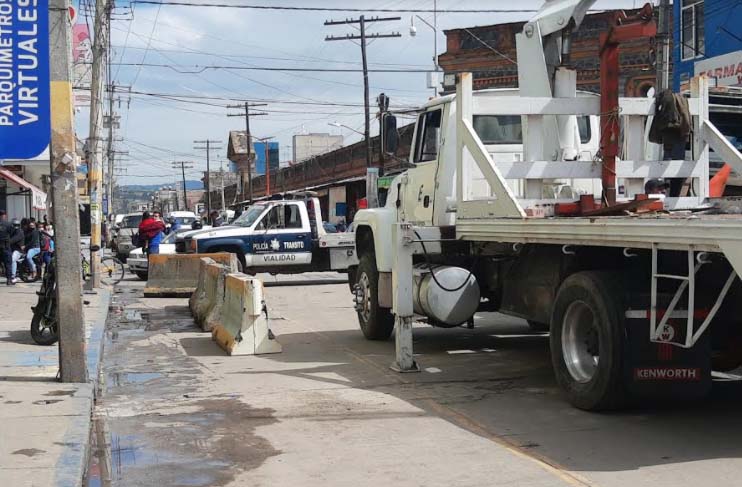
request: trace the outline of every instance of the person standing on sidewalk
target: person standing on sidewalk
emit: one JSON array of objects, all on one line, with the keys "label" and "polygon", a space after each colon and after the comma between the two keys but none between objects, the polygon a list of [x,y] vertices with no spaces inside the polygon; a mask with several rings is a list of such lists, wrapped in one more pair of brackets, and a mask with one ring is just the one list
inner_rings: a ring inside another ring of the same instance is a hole
[{"label": "person standing on sidewalk", "polygon": [[12,252],[10,246],[10,239],[13,232],[13,227],[7,220],[7,214],[4,210],[0,210],[0,252],[4,266],[7,281],[7,285],[13,285],[12,264]]},{"label": "person standing on sidewalk", "polygon": [[34,258],[41,253],[41,238],[39,230],[36,227],[35,221],[29,221],[26,230],[24,245],[26,253],[26,260],[35,279],[41,278],[41,269],[37,267]]},{"label": "person standing on sidewalk", "polygon": [[17,263],[20,261],[23,254],[23,245],[25,237],[22,227],[22,223],[16,219],[13,219],[12,224],[12,232],[10,238],[11,262],[12,260],[11,269],[11,284],[15,284],[19,280],[16,276],[17,270]]},{"label": "person standing on sidewalk", "polygon": [[54,242],[52,236],[48,233],[47,229],[47,225],[44,223],[40,223],[40,233],[41,253],[41,257],[45,272],[48,270],[53,256],[54,248]]}]

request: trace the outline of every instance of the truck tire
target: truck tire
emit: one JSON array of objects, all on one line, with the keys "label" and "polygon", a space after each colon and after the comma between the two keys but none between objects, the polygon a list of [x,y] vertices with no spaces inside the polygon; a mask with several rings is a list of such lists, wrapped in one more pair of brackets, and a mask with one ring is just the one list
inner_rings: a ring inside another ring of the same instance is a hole
[{"label": "truck tire", "polygon": [[531,330],[535,332],[548,332],[550,328],[549,324],[536,321],[532,320],[527,320],[528,325]]},{"label": "truck tire", "polygon": [[611,272],[587,271],[570,275],[560,286],[553,309],[551,326],[550,343],[552,362],[558,384],[565,391],[570,403],[580,409],[592,411],[616,409],[622,406],[625,398],[622,369],[625,338],[623,293],[620,274]]},{"label": "truck tire", "polygon": [[357,311],[360,327],[367,340],[388,340],[394,328],[394,317],[389,308],[381,308],[378,304],[378,273],[374,253],[366,253],[361,257],[356,274],[356,284],[359,288],[355,299],[361,303],[357,305]]}]

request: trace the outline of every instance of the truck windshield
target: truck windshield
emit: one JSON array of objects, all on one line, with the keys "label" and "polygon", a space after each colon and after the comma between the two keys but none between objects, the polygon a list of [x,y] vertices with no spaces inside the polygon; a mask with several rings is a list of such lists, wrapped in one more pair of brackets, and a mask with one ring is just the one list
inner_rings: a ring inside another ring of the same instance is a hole
[{"label": "truck windshield", "polygon": [[231,224],[243,227],[249,227],[253,225],[266,208],[266,205],[253,205],[243,212],[244,213]]},{"label": "truck windshield", "polygon": [[[485,145],[493,145],[522,144],[523,137],[522,130],[521,115],[473,115],[473,127],[475,131]],[[578,118],[578,127],[581,143],[588,143],[591,137],[591,133],[589,117],[585,116]]]}]

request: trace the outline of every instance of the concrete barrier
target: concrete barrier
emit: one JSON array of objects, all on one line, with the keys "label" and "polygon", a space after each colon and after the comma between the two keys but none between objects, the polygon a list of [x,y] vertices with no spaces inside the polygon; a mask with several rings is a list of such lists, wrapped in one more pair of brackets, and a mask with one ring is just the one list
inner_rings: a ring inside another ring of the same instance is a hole
[{"label": "concrete barrier", "polygon": [[199,278],[199,286],[192,296],[189,305],[196,322],[201,327],[203,331],[211,331],[216,323],[220,320],[221,312],[224,301],[225,285],[226,277],[231,271],[228,267],[213,262],[209,263],[203,263],[207,259],[202,259],[202,274]]},{"label": "concrete barrier", "polygon": [[224,301],[218,322],[214,323],[212,334],[213,339],[230,355],[246,355],[276,353],[283,351],[281,345],[276,341],[268,327],[267,313],[264,309],[263,290],[262,282],[258,279],[241,274],[228,274],[225,281]]},{"label": "concrete barrier", "polygon": [[189,299],[189,308],[191,311],[195,321],[199,324],[205,315],[206,310],[210,304],[207,298],[206,287],[211,283],[207,283],[207,272],[206,270],[209,265],[215,265],[215,262],[210,257],[201,257],[199,265],[199,272],[196,290],[191,295]]},{"label": "concrete barrier", "polygon": [[233,272],[237,272],[238,266],[236,255],[229,253],[215,253],[211,254],[158,254],[149,256],[148,280],[144,292],[144,297],[189,297],[196,290],[199,279],[200,262],[202,258],[207,257],[230,268]]}]

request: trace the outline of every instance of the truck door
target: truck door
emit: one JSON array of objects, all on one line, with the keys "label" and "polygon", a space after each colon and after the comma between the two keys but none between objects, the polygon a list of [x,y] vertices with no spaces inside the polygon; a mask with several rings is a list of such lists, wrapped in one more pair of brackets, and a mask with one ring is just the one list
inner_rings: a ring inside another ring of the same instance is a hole
[{"label": "truck door", "polygon": [[299,202],[281,202],[274,205],[263,217],[255,227],[255,234],[252,240],[252,254],[249,259],[248,265],[256,267],[271,267],[289,265],[299,265],[311,263],[311,255],[312,246],[311,231],[306,206]]},{"label": "truck door", "polygon": [[415,135],[413,160],[416,166],[408,171],[408,181],[404,193],[404,201],[405,215],[408,221],[412,221],[424,225],[431,225],[434,207],[434,203],[436,175],[441,142],[441,124],[443,113],[443,107],[432,107],[419,116]]}]

